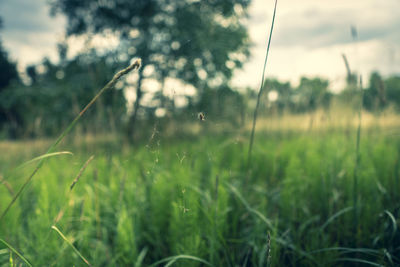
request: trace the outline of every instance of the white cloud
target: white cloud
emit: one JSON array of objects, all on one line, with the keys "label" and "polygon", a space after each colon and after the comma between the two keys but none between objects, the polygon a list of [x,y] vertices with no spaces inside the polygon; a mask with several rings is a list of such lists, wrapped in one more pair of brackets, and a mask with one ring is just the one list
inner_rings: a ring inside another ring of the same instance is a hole
[{"label": "white cloud", "polygon": [[[351,65],[354,70],[366,76],[373,70],[377,70],[386,75],[400,72],[399,54],[400,50],[400,17],[397,12],[400,8],[400,2],[396,0],[360,0],[350,1],[344,0],[326,1],[304,0],[290,0],[286,1],[278,1],[278,6],[268,65],[266,72],[267,76],[273,76],[296,83],[301,75],[311,76],[318,75],[329,79],[334,90],[342,86],[345,78],[345,69],[341,54],[345,53],[348,57]],[[254,0],[250,9],[249,32],[254,44],[252,59],[246,64],[244,70],[236,72],[234,84],[241,85],[249,85],[254,88],[258,88],[261,78],[269,29],[271,21],[274,1]],[[351,26],[355,26],[358,32],[358,42],[353,41],[350,31]]]},{"label": "white cloud", "polygon": [[11,58],[17,61],[20,68],[24,68],[26,65],[40,62],[46,56],[52,59],[56,59],[57,55],[56,46],[57,42],[61,40],[64,32],[65,19],[61,17],[51,18],[49,15],[49,7],[46,0],[2,0],[0,3],[0,15],[3,20],[3,28],[0,32],[1,39]]}]

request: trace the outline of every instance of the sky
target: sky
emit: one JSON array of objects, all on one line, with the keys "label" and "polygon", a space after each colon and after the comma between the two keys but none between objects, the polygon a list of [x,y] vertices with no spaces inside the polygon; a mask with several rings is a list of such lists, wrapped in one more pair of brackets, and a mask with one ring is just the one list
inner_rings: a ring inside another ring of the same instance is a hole
[{"label": "sky", "polygon": [[[344,86],[346,72],[342,57],[343,52],[348,58],[351,69],[366,77],[373,71],[378,71],[384,75],[400,74],[400,0],[324,0],[278,0],[277,12],[266,73],[266,77],[272,77],[292,82],[296,86],[301,76],[319,76],[329,80],[333,91],[337,91]],[[66,22],[64,16],[50,17],[47,0],[0,0],[0,15],[3,20],[3,28],[0,32],[0,37],[11,58],[18,62],[19,69],[23,70],[26,65],[38,63],[46,56],[53,60],[57,59],[56,43],[63,40]],[[261,82],[262,70],[272,17],[274,0],[253,0],[249,10],[249,17],[247,24],[252,42],[252,58],[244,65],[244,69],[236,71],[232,84],[236,86],[248,86],[257,88]],[[356,28],[358,35],[357,40],[352,39],[351,27]]]}]

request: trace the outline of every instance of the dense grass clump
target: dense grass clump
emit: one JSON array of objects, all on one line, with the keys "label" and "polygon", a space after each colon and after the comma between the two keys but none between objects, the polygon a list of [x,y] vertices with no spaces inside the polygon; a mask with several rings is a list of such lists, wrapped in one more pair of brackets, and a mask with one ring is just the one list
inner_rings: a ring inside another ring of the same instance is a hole
[{"label": "dense grass clump", "polygon": [[[70,149],[75,155],[62,155],[49,159],[0,224],[0,236],[34,266],[80,266],[86,264],[75,249],[93,266],[141,266],[173,264],[177,266],[322,266],[378,265],[394,266],[400,263],[400,234],[398,230],[400,208],[400,141],[397,135],[388,135],[379,130],[367,131],[361,139],[358,172],[358,208],[354,213],[353,196],[353,176],[355,164],[355,131],[257,132],[250,169],[246,169],[248,139],[240,136],[207,136],[177,140],[155,137],[142,146],[130,147],[112,142]],[[29,165],[13,171],[9,167],[30,158],[30,154],[14,153],[11,157],[1,157],[0,165],[5,182],[0,187],[0,210],[4,209],[33,167]],[[9,247],[0,243],[0,265],[10,261]],[[71,185],[78,173],[82,174],[71,191]],[[14,252],[11,256],[16,263],[23,262]],[[53,225],[63,234],[68,243],[54,230]],[[93,154],[95,159],[82,168]],[[354,225],[354,215],[359,223]]]}]

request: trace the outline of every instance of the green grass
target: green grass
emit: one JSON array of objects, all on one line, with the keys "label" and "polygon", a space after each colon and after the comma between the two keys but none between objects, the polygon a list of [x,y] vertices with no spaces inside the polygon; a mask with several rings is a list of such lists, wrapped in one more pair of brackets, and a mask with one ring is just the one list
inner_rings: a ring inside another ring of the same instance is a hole
[{"label": "green grass", "polygon": [[[0,223],[0,238],[4,240],[34,266],[84,266],[81,256],[94,266],[208,266],[267,266],[268,231],[271,235],[270,266],[350,266],[354,265],[391,266],[399,265],[400,237],[398,229],[400,206],[400,140],[398,135],[387,135],[383,129],[364,131],[360,141],[360,160],[358,168],[358,208],[359,220],[355,232],[353,220],[353,175],[355,164],[356,131],[333,131],[289,132],[258,132],[253,146],[251,177],[249,186],[244,186],[247,174],[247,137],[208,135],[176,140],[156,137],[142,146],[130,147],[113,142],[105,142],[86,147],[64,145],[64,150],[71,151],[74,155],[49,158],[30,185]],[[27,165],[12,172],[6,172],[33,157],[21,146],[21,154],[14,153],[12,158],[0,157],[1,172],[15,191],[20,188],[35,166]],[[3,183],[0,187],[0,212],[14,197]],[[0,265],[9,265],[10,253],[4,253],[8,247],[0,245]],[[89,163],[72,190],[70,186],[87,160],[93,155],[94,159]],[[24,260],[14,253],[13,262],[24,264]],[[64,234],[65,240],[51,227],[55,225]]]}]

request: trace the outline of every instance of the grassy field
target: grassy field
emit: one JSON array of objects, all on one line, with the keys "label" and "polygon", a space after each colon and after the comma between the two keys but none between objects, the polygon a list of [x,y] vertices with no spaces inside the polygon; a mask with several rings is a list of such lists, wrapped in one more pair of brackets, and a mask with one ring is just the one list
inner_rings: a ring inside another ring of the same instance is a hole
[{"label": "grassy field", "polygon": [[[363,127],[360,143],[360,163],[356,165],[356,128],[343,126],[311,128],[307,117],[301,130],[260,121],[260,130],[256,134],[251,165],[247,166],[248,135],[246,130],[221,134],[205,132],[179,137],[166,137],[156,131],[141,145],[130,147],[115,138],[82,140],[73,144],[66,143],[58,150],[73,152],[49,158],[17,201],[0,223],[0,265],[26,264],[16,251],[34,266],[152,266],[369,266],[395,266],[400,264],[400,234],[398,229],[400,210],[400,132],[396,126]],[[0,168],[3,181],[0,185],[0,212],[4,209],[35,167],[35,163],[16,168],[22,163],[44,153],[51,143],[44,141],[6,142],[0,143]],[[16,250],[10,253],[11,246]]]}]

